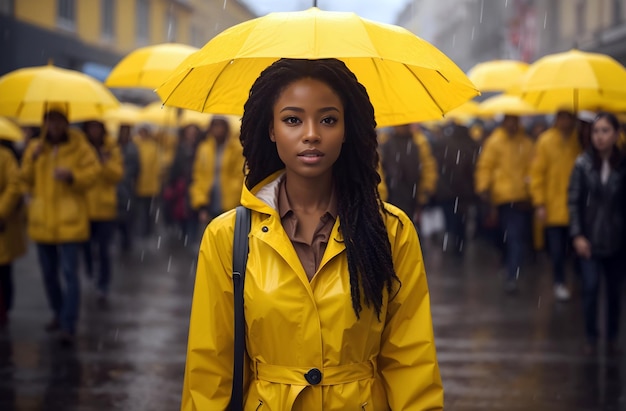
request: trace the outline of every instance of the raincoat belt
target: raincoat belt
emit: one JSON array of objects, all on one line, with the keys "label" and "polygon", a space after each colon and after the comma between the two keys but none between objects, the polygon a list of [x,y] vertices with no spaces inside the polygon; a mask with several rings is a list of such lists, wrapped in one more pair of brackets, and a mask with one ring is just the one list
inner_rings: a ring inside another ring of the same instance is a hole
[{"label": "raincoat belt", "polygon": [[319,384],[310,384],[304,375],[317,368],[294,367],[274,365],[255,362],[252,364],[253,372],[257,379],[275,383],[304,386],[313,385],[320,385],[324,386],[335,385],[339,385],[366,379],[374,378],[376,374],[376,366],[374,361],[365,362],[320,368],[321,378]]}]

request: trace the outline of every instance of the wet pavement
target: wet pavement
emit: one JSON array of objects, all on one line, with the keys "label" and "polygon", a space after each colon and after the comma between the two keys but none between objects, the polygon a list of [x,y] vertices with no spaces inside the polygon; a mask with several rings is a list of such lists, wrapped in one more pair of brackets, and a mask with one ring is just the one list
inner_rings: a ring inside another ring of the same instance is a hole
[{"label": "wet pavement", "polygon": [[[116,250],[114,278],[109,306],[104,309],[97,304],[94,286],[82,275],[82,312],[75,348],[63,348],[42,329],[50,317],[33,248],[15,264],[16,300],[9,327],[0,332],[0,410],[104,411],[109,410],[178,410],[184,366],[188,321],[195,270],[194,254],[178,244],[177,240],[162,236],[141,242],[124,257]],[[495,250],[477,240],[467,247],[465,259],[460,260],[443,253],[435,241],[425,239],[423,245],[427,265],[438,354],[445,390],[446,410],[626,410],[626,356],[608,357],[602,352],[592,357],[583,356],[582,310],[576,279],[571,276],[575,296],[569,303],[556,303],[553,298],[548,266],[542,254],[521,271],[519,295],[504,295],[500,278],[502,268]],[[622,315],[622,331],[626,325]]]}]

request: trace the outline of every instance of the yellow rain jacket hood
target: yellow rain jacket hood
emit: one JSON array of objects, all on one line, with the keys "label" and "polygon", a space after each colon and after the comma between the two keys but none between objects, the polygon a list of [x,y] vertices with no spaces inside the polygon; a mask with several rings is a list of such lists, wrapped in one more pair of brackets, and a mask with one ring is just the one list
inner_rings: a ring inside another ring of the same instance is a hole
[{"label": "yellow rain jacket hood", "polygon": [[111,221],[116,219],[117,213],[117,183],[123,178],[123,162],[121,152],[119,147],[113,139],[107,137],[101,150],[102,156],[106,158],[105,162],[100,162],[101,168],[94,184],[87,192],[87,196],[89,216],[90,220],[95,221]]},{"label": "yellow rain jacket hood", "polygon": [[[320,266],[310,283],[277,213],[277,195],[281,172],[267,178],[251,191],[244,187],[241,202],[253,211],[249,242],[250,248],[244,289],[246,329],[246,347],[245,410],[305,411],[314,410],[336,411],[353,410],[442,410],[443,392],[435,350],[428,289],[419,241],[410,219],[395,206],[385,205],[390,215],[384,215],[395,268],[400,281],[391,294],[384,293],[381,320],[365,305],[358,320],[352,307],[346,250],[337,218]],[[229,211],[212,221],[205,232],[200,249],[191,317],[182,406],[182,411],[226,410],[230,399],[233,364],[233,332],[232,255],[235,212]],[[303,375],[313,368],[321,370],[321,382],[316,385],[309,384]]]},{"label": "yellow rain jacket hood", "polygon": [[539,137],[535,147],[535,154],[531,169],[531,193],[533,206],[545,206],[547,215],[545,222],[546,226],[567,226],[569,222],[569,215],[567,205],[567,192],[571,174],[576,158],[583,151],[575,131],[565,140],[559,130],[553,127],[542,133]]},{"label": "yellow rain jacket hood", "polygon": [[[225,211],[234,208],[239,205],[244,177],[243,171],[244,159],[242,146],[236,134],[230,134],[225,144],[220,170],[220,179],[222,200],[221,209]],[[198,146],[193,167],[192,182],[189,189],[192,208],[197,209],[208,206],[211,200],[210,194],[215,178],[215,162],[217,146],[215,138],[209,137]]]},{"label": "yellow rain jacket hood", "polygon": [[484,192],[489,193],[493,204],[498,205],[514,202],[530,201],[529,176],[533,150],[533,144],[529,137],[521,130],[511,138],[502,127],[498,127],[486,141],[479,157],[475,174],[476,192],[480,194]]},{"label": "yellow rain jacket hood", "polygon": [[[87,190],[94,184],[100,169],[95,151],[80,131],[70,128],[68,132],[68,141],[55,146],[39,139],[31,143],[24,154],[21,175],[31,197],[28,207],[28,233],[35,242],[54,244],[66,242],[83,242],[89,238],[89,222],[86,195]],[[72,184],[54,179],[54,170],[57,166],[70,169],[73,175]],[[43,145],[41,154],[33,161],[33,151],[39,144]]]},{"label": "yellow rain jacket hood", "polygon": [[19,171],[17,161],[12,153],[9,149],[0,146],[0,225],[2,228],[0,231],[0,264],[4,265],[10,263],[17,258],[25,253],[26,249],[25,226],[25,217],[21,203],[22,201],[22,194],[20,186]]}]

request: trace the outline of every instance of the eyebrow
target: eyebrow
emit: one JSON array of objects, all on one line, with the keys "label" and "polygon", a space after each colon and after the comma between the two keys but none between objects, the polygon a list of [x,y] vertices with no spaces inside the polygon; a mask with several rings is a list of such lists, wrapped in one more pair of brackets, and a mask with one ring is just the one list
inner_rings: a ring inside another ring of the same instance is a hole
[{"label": "eyebrow", "polygon": [[[299,107],[287,106],[280,110],[280,114],[281,113],[285,111],[291,111],[302,112],[306,111],[304,109]],[[318,110],[318,112],[322,113],[326,112],[333,111],[339,112],[339,109],[333,106],[328,106],[330,107],[324,107]]]}]

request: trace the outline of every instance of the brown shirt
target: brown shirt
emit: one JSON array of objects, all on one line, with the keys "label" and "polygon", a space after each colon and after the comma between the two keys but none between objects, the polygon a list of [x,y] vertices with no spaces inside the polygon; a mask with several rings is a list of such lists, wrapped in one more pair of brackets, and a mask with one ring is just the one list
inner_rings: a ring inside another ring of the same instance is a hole
[{"label": "brown shirt", "polygon": [[312,243],[298,234],[298,220],[290,204],[286,191],[286,179],[280,182],[278,197],[278,211],[281,218],[282,225],[291,241],[305,271],[310,281],[319,267],[328,243],[337,215],[337,200],[333,189],[330,200],[326,212],[322,215],[314,233]]}]

